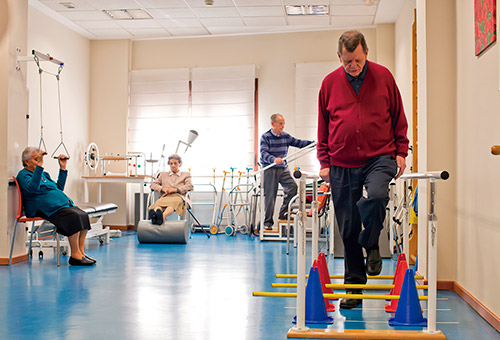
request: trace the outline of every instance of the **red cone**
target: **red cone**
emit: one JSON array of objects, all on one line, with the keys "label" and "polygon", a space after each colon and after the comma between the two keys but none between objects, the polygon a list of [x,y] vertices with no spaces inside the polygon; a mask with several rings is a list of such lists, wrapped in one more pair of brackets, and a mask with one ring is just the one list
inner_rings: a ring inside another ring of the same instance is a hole
[{"label": "red cone", "polygon": [[[408,266],[405,255],[404,253],[399,253],[398,260],[394,277],[393,281],[394,289],[393,287],[388,295],[400,295],[401,289],[404,279],[405,273],[408,268]],[[385,305],[386,312],[392,313],[396,312],[398,303],[399,300],[391,300],[390,304]]]}]

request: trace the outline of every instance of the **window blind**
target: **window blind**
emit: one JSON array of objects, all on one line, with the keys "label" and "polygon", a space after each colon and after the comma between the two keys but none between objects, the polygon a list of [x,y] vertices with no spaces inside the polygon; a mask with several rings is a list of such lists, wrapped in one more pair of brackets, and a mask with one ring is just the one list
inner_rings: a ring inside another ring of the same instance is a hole
[{"label": "window blind", "polygon": [[166,157],[176,151],[179,140],[186,142],[190,130],[196,130],[199,136],[185,154],[186,146],[181,143],[178,152],[183,158],[183,171],[190,167],[193,175],[203,175],[212,174],[212,168],[216,167],[222,171],[234,167],[242,170],[253,165],[254,98],[255,94],[255,65],[151,70],[140,70],[132,71],[130,77],[130,98],[128,146],[128,152],[144,152],[148,157],[159,158],[164,144]]}]

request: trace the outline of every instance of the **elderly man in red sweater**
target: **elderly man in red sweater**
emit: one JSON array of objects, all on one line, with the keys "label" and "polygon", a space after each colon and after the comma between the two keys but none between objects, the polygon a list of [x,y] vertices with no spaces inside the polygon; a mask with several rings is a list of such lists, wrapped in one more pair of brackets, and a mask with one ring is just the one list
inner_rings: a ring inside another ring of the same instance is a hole
[{"label": "elderly man in red sweater", "polygon": [[[406,166],[405,159],[408,153],[407,123],[399,90],[391,73],[387,68],[367,60],[368,49],[364,36],[359,31],[346,31],[340,38],[338,44],[338,55],[342,66],[331,73],[323,80],[319,95],[319,109],[317,155],[321,165],[320,176],[331,183],[331,189],[335,212],[344,246],[345,284],[366,284],[368,275],[377,275],[381,273],[382,263],[378,244],[389,198],[388,189],[389,182],[402,174]],[[340,304],[340,308],[354,308],[363,302],[359,299],[343,299]],[[347,290],[348,294],[361,294],[361,290]],[[366,265],[364,261],[363,247],[367,254]]]}]

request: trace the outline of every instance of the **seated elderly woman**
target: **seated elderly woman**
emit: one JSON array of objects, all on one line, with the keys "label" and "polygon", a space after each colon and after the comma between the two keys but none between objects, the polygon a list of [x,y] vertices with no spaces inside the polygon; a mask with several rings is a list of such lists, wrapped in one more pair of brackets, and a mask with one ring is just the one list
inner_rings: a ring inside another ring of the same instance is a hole
[{"label": "seated elderly woman", "polygon": [[84,254],[84,244],[87,233],[91,229],[89,217],[86,213],[74,205],[73,201],[63,192],[65,185],[68,173],[66,169],[68,157],[61,155],[58,158],[60,168],[57,183],[53,181],[48,173],[43,171],[43,157],[47,153],[34,147],[27,147],[22,154],[22,161],[24,168],[18,173],[17,178],[20,187],[25,213],[27,217],[40,217],[54,224],[58,233],[67,236],[71,250],[69,264],[79,266],[89,266],[94,265],[97,261]]},{"label": "seated elderly woman", "polygon": [[170,167],[170,172],[161,172],[156,179],[151,185],[151,189],[163,195],[153,204],[149,208],[149,212],[148,216],[151,220],[153,224],[161,225],[165,219],[175,211],[179,216],[183,216],[185,214],[188,202],[187,202],[186,194],[194,188],[191,181],[191,174],[188,172],[180,172],[179,168],[182,164],[181,156],[174,154],[168,157],[168,163]]}]

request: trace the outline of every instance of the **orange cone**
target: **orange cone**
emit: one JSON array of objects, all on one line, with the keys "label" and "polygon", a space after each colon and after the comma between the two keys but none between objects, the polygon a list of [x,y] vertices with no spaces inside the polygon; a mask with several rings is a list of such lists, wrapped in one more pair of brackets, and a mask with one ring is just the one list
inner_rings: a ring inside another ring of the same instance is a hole
[{"label": "orange cone", "polygon": [[[328,279],[329,281],[329,276],[328,272],[325,274],[323,269],[321,267],[319,260],[314,260],[313,265],[314,268],[315,266],[318,270],[323,294],[328,293],[333,293],[333,290],[330,288],[326,288],[325,283],[326,285],[325,275],[327,275],[328,275]],[[329,299],[325,298],[324,299],[326,311],[330,312],[335,310],[335,306],[332,304],[330,304]]]},{"label": "orange cone", "polygon": [[[408,268],[408,266],[405,255],[404,253],[400,253],[398,257],[398,261],[397,263],[396,270],[393,281],[394,288],[390,291],[389,295],[400,295],[401,289],[404,279],[405,273]],[[398,303],[399,300],[391,300],[390,304],[385,305],[386,312],[392,313],[396,312]]]}]

